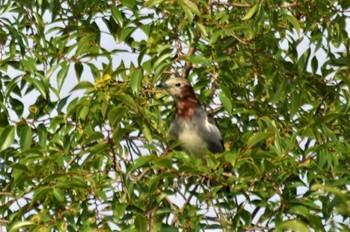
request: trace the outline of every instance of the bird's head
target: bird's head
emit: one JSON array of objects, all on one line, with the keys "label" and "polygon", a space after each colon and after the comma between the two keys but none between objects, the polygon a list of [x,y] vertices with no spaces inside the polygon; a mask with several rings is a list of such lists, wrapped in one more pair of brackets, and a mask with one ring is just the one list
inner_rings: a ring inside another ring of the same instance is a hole
[{"label": "bird's head", "polygon": [[187,99],[192,98],[196,99],[196,97],[193,89],[190,83],[187,79],[181,78],[171,78],[164,82],[159,85],[159,87],[163,88],[173,97],[176,102],[179,101],[183,101]]}]

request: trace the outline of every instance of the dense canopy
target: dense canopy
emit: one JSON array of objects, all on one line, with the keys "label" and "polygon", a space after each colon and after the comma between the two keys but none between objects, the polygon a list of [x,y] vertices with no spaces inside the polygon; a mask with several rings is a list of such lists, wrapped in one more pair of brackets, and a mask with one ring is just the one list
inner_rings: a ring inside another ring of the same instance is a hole
[{"label": "dense canopy", "polygon": [[[348,231],[350,222],[350,73],[350,0],[312,0],[308,1],[242,0],[145,0],[41,0],[37,1],[3,0],[0,6],[0,230],[11,231],[111,231],[202,231],[212,229],[231,231]],[[208,154],[202,159],[182,151],[172,151],[167,133],[173,112],[172,100],[156,87],[158,83],[172,77],[181,77],[190,79],[201,102],[216,120],[224,138],[226,151],[221,154]]]}]

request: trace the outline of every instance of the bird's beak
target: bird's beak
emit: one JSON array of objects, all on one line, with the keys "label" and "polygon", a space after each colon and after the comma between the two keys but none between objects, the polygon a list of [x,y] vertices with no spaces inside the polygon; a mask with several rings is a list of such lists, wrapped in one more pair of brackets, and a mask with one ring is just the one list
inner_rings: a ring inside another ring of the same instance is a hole
[{"label": "bird's beak", "polygon": [[161,84],[157,85],[157,87],[165,89],[168,89],[170,87],[165,83],[159,83]]}]

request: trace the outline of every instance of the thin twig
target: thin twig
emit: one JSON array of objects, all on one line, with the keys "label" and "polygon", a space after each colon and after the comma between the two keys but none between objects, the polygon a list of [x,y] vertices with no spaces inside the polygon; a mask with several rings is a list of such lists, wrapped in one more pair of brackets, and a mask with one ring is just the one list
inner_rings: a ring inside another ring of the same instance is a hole
[{"label": "thin twig", "polygon": [[14,195],[10,192],[0,192],[0,195],[7,196],[11,196]]}]

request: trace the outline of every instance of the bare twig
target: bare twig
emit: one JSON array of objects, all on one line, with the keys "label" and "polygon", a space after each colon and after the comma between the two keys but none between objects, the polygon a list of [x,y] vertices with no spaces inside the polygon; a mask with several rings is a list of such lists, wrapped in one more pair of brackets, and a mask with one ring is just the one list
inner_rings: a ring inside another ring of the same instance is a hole
[{"label": "bare twig", "polygon": [[0,195],[7,196],[11,196],[14,195],[10,192],[0,192]]},{"label": "bare twig", "polygon": [[[9,224],[9,220],[1,219],[0,220],[0,225],[3,224]],[[1,229],[1,228],[0,227],[0,229]]]}]

